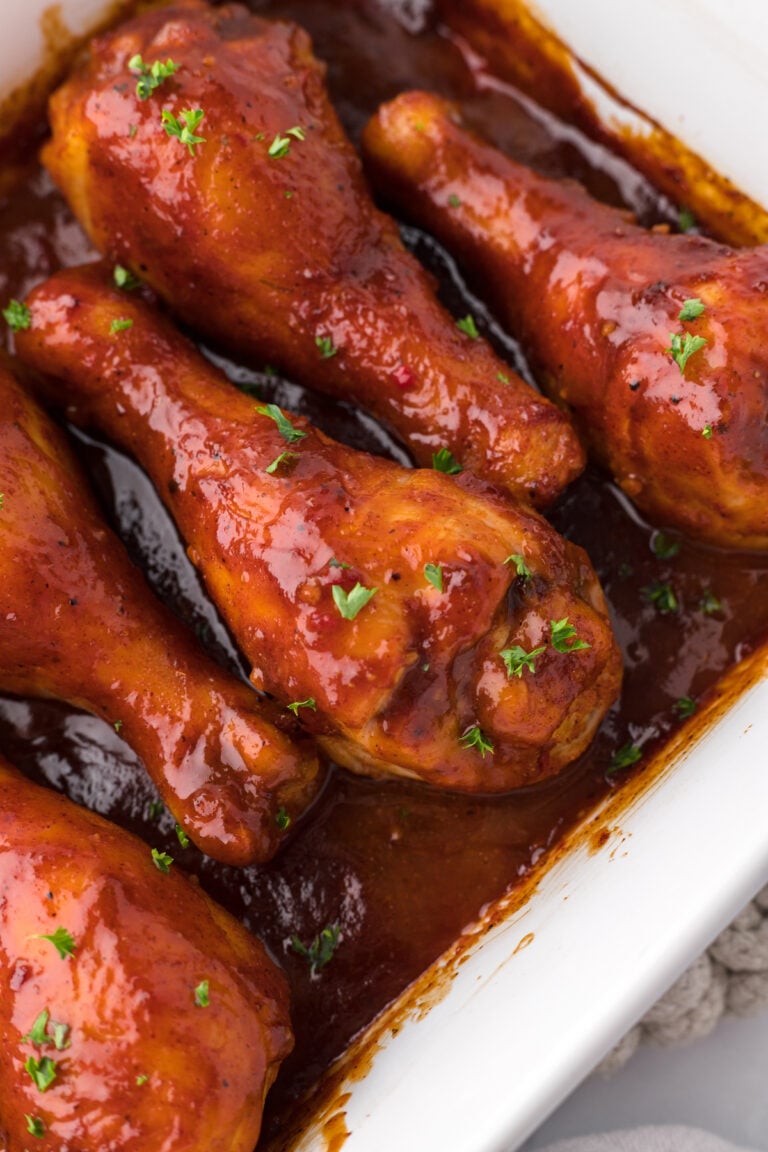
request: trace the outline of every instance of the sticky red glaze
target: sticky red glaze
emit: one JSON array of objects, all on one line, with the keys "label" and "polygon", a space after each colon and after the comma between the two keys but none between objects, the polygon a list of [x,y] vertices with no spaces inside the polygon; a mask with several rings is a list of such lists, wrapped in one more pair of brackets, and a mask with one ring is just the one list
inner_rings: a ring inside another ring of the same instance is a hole
[{"label": "sticky red glaze", "polygon": [[296,817],[316,792],[319,781],[317,759],[308,741],[294,742],[261,713],[257,696],[206,657],[183,626],[152,596],[119,542],[104,525],[62,433],[0,366],[0,459],[2,463],[3,505],[0,520],[0,553],[5,559],[0,586],[0,690],[24,696],[54,696],[86,709],[110,722],[141,757],[171,811],[195,842],[211,856],[236,865],[269,858],[282,838],[275,817],[281,805]]},{"label": "sticky red glaze", "polygon": [[[25,1114],[41,1121],[46,1129],[39,1146],[98,1152],[251,1152],[260,1132],[263,1097],[292,1045],[286,982],[259,942],[174,868],[164,875],[154,865],[146,844],[58,795],[29,783],[0,759],[0,1114],[7,1152],[31,1147]],[[25,1040],[39,1015],[48,1010],[47,1035],[54,1036],[53,1022],[68,1025],[63,1047]],[[24,1066],[28,1059],[56,1061],[55,1080],[41,1092]],[[53,934],[61,926],[74,938],[75,951],[63,959],[52,943],[38,936]],[[194,990],[204,980],[209,984],[209,1007],[196,1006]]]},{"label": "sticky red glaze", "polygon": [[[583,453],[564,414],[535,393],[480,340],[462,333],[436,302],[428,276],[402,246],[394,221],[375,210],[361,176],[360,165],[327,97],[324,67],[313,57],[309,36],[295,24],[260,20],[236,5],[213,9],[195,0],[147,14],[95,42],[88,64],[62,87],[51,103],[53,139],[44,151],[44,160],[98,249],[145,278],[183,319],[232,349],[277,366],[299,381],[361,404],[396,430],[421,464],[430,465],[432,454],[445,446],[469,469],[541,504],[551,501],[583,467]],[[172,56],[179,71],[146,101],[138,100],[127,62],[138,52],[148,61]],[[162,130],[161,109],[178,115],[188,107],[206,112],[197,134],[206,137],[194,154]],[[270,157],[269,150],[279,134],[289,147],[286,155]],[[400,380],[401,364],[410,371],[408,388]],[[306,139],[284,135],[298,125]]]},{"label": "sticky red glaze", "polygon": [[[565,542],[535,513],[515,508],[492,491],[464,491],[450,478],[434,470],[412,471],[330,441],[301,419],[293,422],[301,438],[287,445],[275,422],[237,391],[147,305],[113,287],[108,270],[94,266],[61,272],[31,294],[32,328],[17,335],[17,353],[28,363],[63,382],[71,418],[99,429],[137,455],[167,502],[215,601],[254,669],[252,679],[286,703],[313,698],[317,711],[301,709],[301,717],[344,764],[359,772],[399,772],[467,790],[500,791],[553,774],[582,751],[620,687],[620,662],[599,586],[584,553]],[[508,677],[500,651],[518,645],[527,651],[544,644],[535,674]],[[574,653],[557,652],[549,643],[550,621],[566,617],[589,647]],[[333,600],[334,584],[349,594],[358,584],[377,592],[353,619],[344,619]],[[478,724],[494,748],[486,755],[460,744],[462,734]],[[518,580],[508,555],[524,555],[533,578]],[[426,564],[442,567],[442,593],[425,579]],[[110,333],[117,316],[133,321],[129,330]],[[286,451],[292,453],[270,473],[266,469]],[[61,385],[53,384],[50,392],[62,401]]]},{"label": "sticky red glaze", "polygon": [[[741,548],[768,549],[768,249],[734,250],[699,236],[657,234],[637,226],[630,215],[592,200],[578,185],[545,180],[462,128],[456,106],[425,93],[406,93],[380,110],[363,135],[370,169],[380,188],[407,214],[433,230],[481,280],[484,292],[510,327],[523,338],[548,390],[572,409],[591,448],[641,510],[659,525],[671,525],[709,543]],[[708,342],[680,369],[667,350],[673,334],[701,336]],[[678,318],[684,301],[699,297],[706,309],[698,319],[683,322]]]}]

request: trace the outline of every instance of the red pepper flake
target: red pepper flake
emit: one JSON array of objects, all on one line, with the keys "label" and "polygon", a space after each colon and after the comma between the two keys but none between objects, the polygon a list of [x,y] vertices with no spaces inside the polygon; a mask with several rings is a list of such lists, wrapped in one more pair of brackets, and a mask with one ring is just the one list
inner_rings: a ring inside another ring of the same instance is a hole
[{"label": "red pepper flake", "polygon": [[407,389],[416,385],[417,379],[415,373],[406,365],[402,363],[392,370],[390,374],[400,388]]}]

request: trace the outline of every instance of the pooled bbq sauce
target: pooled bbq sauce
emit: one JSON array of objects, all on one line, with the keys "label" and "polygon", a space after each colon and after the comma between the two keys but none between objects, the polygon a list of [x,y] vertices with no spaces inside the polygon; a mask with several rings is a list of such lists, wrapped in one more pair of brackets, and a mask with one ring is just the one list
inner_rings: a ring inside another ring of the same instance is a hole
[{"label": "pooled bbq sauce", "polygon": [[[0,699],[0,751],[23,770],[120,823],[197,875],[206,890],[264,940],[284,967],[291,983],[296,1046],[269,1098],[265,1131],[276,1130],[281,1114],[362,1027],[451,943],[487,903],[514,885],[580,815],[627,774],[613,760],[620,748],[633,744],[646,760],[691,707],[679,701],[700,701],[721,672],[768,634],[768,559],[707,549],[646,526],[605,476],[590,469],[549,514],[557,529],[587,549],[606,592],[626,664],[625,690],[587,755],[554,781],[498,799],[440,794],[417,782],[376,782],[334,770],[324,792],[275,860],[268,867],[236,870],[214,863],[192,848],[180,850],[169,813],[157,810],[152,786],[119,735],[100,721],[56,703]],[[470,122],[517,158],[548,175],[577,177],[598,197],[633,209],[647,225],[675,222],[676,210],[627,165],[502,85],[481,88],[455,42],[429,20],[425,4],[400,0],[335,3],[330,0],[253,0],[258,13],[297,19],[312,33],[317,54],[328,63],[330,92],[353,140],[379,103],[410,87],[430,88],[460,101]],[[138,467],[108,446],[73,432],[108,517],[160,596],[197,631],[201,644],[241,675],[244,665],[208,600],[167,514]],[[88,259],[93,251],[45,174],[33,163],[0,193],[0,301],[19,296],[58,267]],[[370,418],[281,379],[278,366],[242,366],[216,358],[236,384],[305,416],[351,446],[408,462],[407,452]],[[517,369],[530,378],[521,350],[468,289],[450,258],[428,236],[406,227],[405,241],[436,275],[443,301],[459,317],[471,311],[480,330]],[[308,945],[325,927],[338,926],[339,944],[328,964],[315,974],[291,938]],[[668,585],[677,607],[651,590]]]}]

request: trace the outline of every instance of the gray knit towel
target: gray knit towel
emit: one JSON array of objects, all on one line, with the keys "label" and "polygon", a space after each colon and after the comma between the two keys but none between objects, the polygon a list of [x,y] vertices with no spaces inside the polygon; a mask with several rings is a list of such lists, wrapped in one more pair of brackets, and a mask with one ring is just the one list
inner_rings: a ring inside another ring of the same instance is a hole
[{"label": "gray knit towel", "polygon": [[655,1126],[593,1135],[558,1142],[543,1149],[538,1152],[757,1152],[730,1144],[713,1135],[700,1130],[682,1126]]}]

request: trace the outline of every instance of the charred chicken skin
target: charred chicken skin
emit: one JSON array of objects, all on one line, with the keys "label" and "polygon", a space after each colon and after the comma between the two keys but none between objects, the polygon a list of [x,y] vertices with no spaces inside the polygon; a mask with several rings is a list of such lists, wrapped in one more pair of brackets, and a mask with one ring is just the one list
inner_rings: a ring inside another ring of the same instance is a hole
[{"label": "charred chicken skin", "polygon": [[545,390],[570,407],[592,451],[650,520],[714,545],[761,550],[768,548],[768,248],[734,250],[699,236],[661,234],[638,227],[627,214],[594,201],[575,183],[544,180],[463,128],[457,108],[436,96],[412,91],[383,106],[364,132],[364,150],[373,179],[384,196],[438,236],[479,279],[501,318],[524,339]]},{"label": "charred chicken skin", "polygon": [[[53,97],[50,108],[53,136],[43,153],[45,163],[97,248],[148,282],[184,320],[203,333],[261,363],[275,364],[294,379],[365,407],[397,432],[419,463],[430,466],[433,454],[447,448],[465,467],[542,507],[583,469],[583,451],[565,415],[526,384],[479,339],[470,317],[463,332],[437,302],[428,275],[403,248],[395,223],[375,209],[360,172],[360,163],[330,104],[324,81],[325,67],[314,58],[308,34],[292,23],[259,19],[237,4],[215,8],[194,0],[144,14],[94,42],[89,60]],[[137,95],[138,56],[145,70],[168,61],[176,68],[142,99]]]},{"label": "charred chicken skin", "polygon": [[468,476],[453,480],[435,470],[413,471],[334,443],[306,422],[240,394],[196,349],[140,299],[113,288],[108,271],[95,265],[59,273],[30,294],[31,327],[17,335],[17,351],[26,362],[60,382],[49,387],[77,423],[97,427],[140,460],[170,509],[213,598],[253,667],[252,681],[294,708],[340,763],[360,772],[413,775],[452,789],[493,792],[528,784],[555,773],[584,749],[620,687],[620,660],[598,583],[584,552],[561,539],[536,512],[516,508],[495,490]]},{"label": "charred chicken skin", "polygon": [[255,693],[208,659],[185,628],[155,599],[119,542],[104,524],[60,429],[0,366],[0,454],[3,496],[0,518],[0,690],[22,696],[48,696],[62,699],[108,720],[139,755],[175,818],[200,848],[224,862],[240,864],[269,858],[282,837],[276,819],[281,806],[296,816],[318,788],[318,763],[309,741],[294,742],[262,713]]},{"label": "charred chicken skin", "polygon": [[173,867],[165,875],[154,866],[149,846],[55,793],[32,784],[0,759],[0,1087],[0,1145],[9,1152],[23,1152],[37,1136],[41,1147],[101,1152],[251,1152],[259,1135],[264,1096],[292,1045],[286,982],[259,942]]}]

